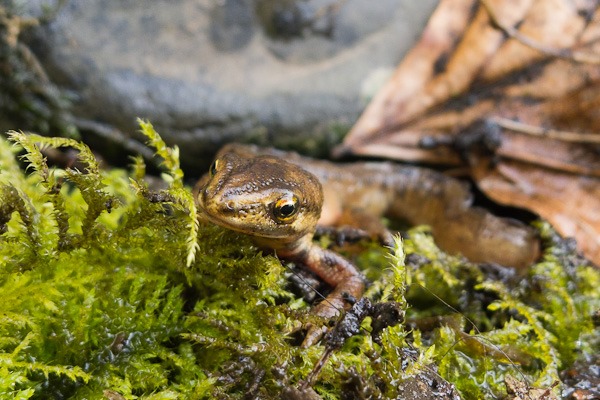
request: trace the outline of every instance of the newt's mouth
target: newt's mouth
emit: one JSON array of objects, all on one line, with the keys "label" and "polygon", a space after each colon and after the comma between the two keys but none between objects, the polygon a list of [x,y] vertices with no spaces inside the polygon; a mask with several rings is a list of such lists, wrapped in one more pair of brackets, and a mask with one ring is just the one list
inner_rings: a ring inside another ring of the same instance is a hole
[{"label": "newt's mouth", "polygon": [[219,202],[212,199],[206,200],[202,192],[197,199],[198,210],[202,215],[202,217],[210,222],[228,229],[230,229],[241,233],[253,235],[254,230],[250,229],[245,223],[236,218],[237,213],[234,207],[230,204]]},{"label": "newt's mouth", "polygon": [[243,233],[248,233],[246,229],[230,219],[226,218],[222,218],[220,214],[216,214],[211,212],[211,208],[206,206],[201,195],[198,200],[198,210],[201,214],[204,219],[212,223],[223,227],[229,229]]},{"label": "newt's mouth", "polygon": [[211,195],[201,190],[197,196],[196,203],[198,208],[199,218],[219,226],[244,234],[257,238],[278,240],[290,238],[291,241],[299,235],[290,225],[276,224],[272,222],[272,218],[265,209],[264,203],[257,203],[247,202],[243,204],[238,204],[233,200]]},{"label": "newt's mouth", "polygon": [[290,232],[281,232],[274,230],[266,230],[257,223],[250,223],[239,218],[235,218],[236,212],[229,213],[230,215],[211,212],[211,208],[206,206],[200,199],[198,202],[198,210],[201,215],[199,217],[209,222],[222,227],[228,229],[256,238],[260,238],[269,240],[274,239],[282,239],[290,236]]}]

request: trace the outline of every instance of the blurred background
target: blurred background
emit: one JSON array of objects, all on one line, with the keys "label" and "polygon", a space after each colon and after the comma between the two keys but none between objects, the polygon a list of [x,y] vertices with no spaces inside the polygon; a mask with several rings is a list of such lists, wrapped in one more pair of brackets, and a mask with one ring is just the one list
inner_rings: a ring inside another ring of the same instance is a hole
[{"label": "blurred background", "polygon": [[151,155],[141,144],[136,118],[149,119],[169,144],[180,145],[182,161],[187,170],[204,169],[215,151],[225,142],[246,141],[296,149],[312,155],[323,156],[338,143],[420,34],[437,1],[385,0],[187,0],[152,1],[14,0],[0,2],[1,62],[0,101],[0,130],[29,130],[48,135],[81,137],[113,164],[126,163],[129,152]]}]

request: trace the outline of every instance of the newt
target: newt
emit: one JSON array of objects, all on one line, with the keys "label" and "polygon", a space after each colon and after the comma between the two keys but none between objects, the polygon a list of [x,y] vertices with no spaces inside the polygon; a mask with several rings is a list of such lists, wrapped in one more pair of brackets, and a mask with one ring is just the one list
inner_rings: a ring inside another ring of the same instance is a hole
[{"label": "newt", "polygon": [[[360,272],[350,261],[331,250],[321,248],[312,240],[318,228],[328,226],[363,228],[359,232],[378,238],[382,243],[390,244],[392,236],[381,222],[381,216],[404,220],[412,224],[428,224],[439,246],[448,252],[460,252],[473,262],[490,262],[521,268],[530,264],[537,257],[539,244],[533,230],[516,221],[494,216],[482,209],[471,207],[472,198],[468,189],[462,182],[428,169],[385,162],[361,162],[341,164],[307,158],[294,153],[250,145],[228,144],[220,150],[208,173],[201,178],[193,190],[201,218],[229,229],[249,235],[259,248],[274,253],[278,258],[303,265],[332,287],[333,291],[313,309],[314,314],[330,319],[349,307],[348,300],[361,298],[366,283]],[[311,327],[302,346],[309,346],[318,341],[324,329]]]}]

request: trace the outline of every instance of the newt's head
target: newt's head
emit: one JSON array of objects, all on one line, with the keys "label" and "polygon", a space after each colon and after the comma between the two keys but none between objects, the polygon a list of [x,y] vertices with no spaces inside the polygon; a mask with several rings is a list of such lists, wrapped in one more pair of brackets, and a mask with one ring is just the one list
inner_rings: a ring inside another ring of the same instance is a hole
[{"label": "newt's head", "polygon": [[222,151],[212,165],[209,172],[199,182],[196,189],[196,201],[200,210],[208,220],[224,227],[253,236],[266,246],[276,248],[283,243],[291,244],[314,230],[320,215],[323,201],[322,187],[316,177],[298,166],[273,156],[249,156],[233,151]]}]

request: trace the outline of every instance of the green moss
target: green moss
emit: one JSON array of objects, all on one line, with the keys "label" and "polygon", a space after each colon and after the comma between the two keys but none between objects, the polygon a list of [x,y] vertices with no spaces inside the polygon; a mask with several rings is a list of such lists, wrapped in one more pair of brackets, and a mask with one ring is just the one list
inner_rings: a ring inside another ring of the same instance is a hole
[{"label": "green moss", "polygon": [[[558,371],[567,367],[578,357],[585,359],[599,350],[598,333],[592,322],[592,313],[600,307],[600,294],[597,289],[600,272],[577,254],[573,245],[559,238],[547,224],[538,224],[545,247],[542,260],[520,275],[499,279],[492,274],[486,274],[470,265],[431,249],[431,243],[422,231],[413,231],[411,240],[407,243],[408,251],[426,255],[427,259],[419,265],[418,272],[413,275],[418,285],[418,289],[409,291],[408,298],[410,304],[425,304],[428,291],[433,308],[451,307],[465,316],[457,323],[450,319],[427,340],[427,346],[436,345],[440,351],[437,356],[439,370],[442,376],[454,383],[467,398],[498,397],[506,394],[504,382],[507,373],[535,387],[548,388],[560,381]],[[429,315],[431,309],[414,308],[410,310],[417,315]]]},{"label": "green moss", "polygon": [[[246,238],[214,226],[199,226],[191,193],[184,186],[176,148],[168,148],[148,123],[140,122],[143,131],[163,161],[165,190],[153,192],[144,181],[145,168],[141,159],[134,159],[131,171],[100,169],[90,150],[77,141],[17,133],[10,135],[16,146],[0,139],[0,391],[0,398],[183,398],[278,398],[285,387],[296,387],[307,378],[324,353],[323,345],[301,350],[297,330],[311,318],[308,304],[288,291],[288,272],[275,257],[261,255]],[[397,302],[407,313],[407,323],[385,329],[378,344],[371,338],[372,318],[362,321],[362,334],[350,338],[341,349],[334,351],[312,383],[315,390],[326,400],[352,396],[357,390],[371,397],[395,398],[398,382],[435,366],[443,377],[454,383],[466,398],[494,398],[506,394],[504,379],[507,374],[540,387],[550,387],[558,378],[558,371],[571,365],[574,360],[598,352],[598,335],[592,324],[592,313],[600,307],[600,273],[577,256],[569,242],[559,239],[547,225],[538,225],[545,247],[543,260],[518,277],[498,275],[441,252],[423,227],[410,230],[410,239],[398,244],[391,256],[377,248],[366,251],[356,259],[373,282],[366,294],[371,299]],[[49,169],[40,150],[46,146],[76,148],[85,171]],[[20,153],[29,166],[27,175],[20,170],[15,153]],[[415,358],[407,357],[405,349],[412,349]]]}]

